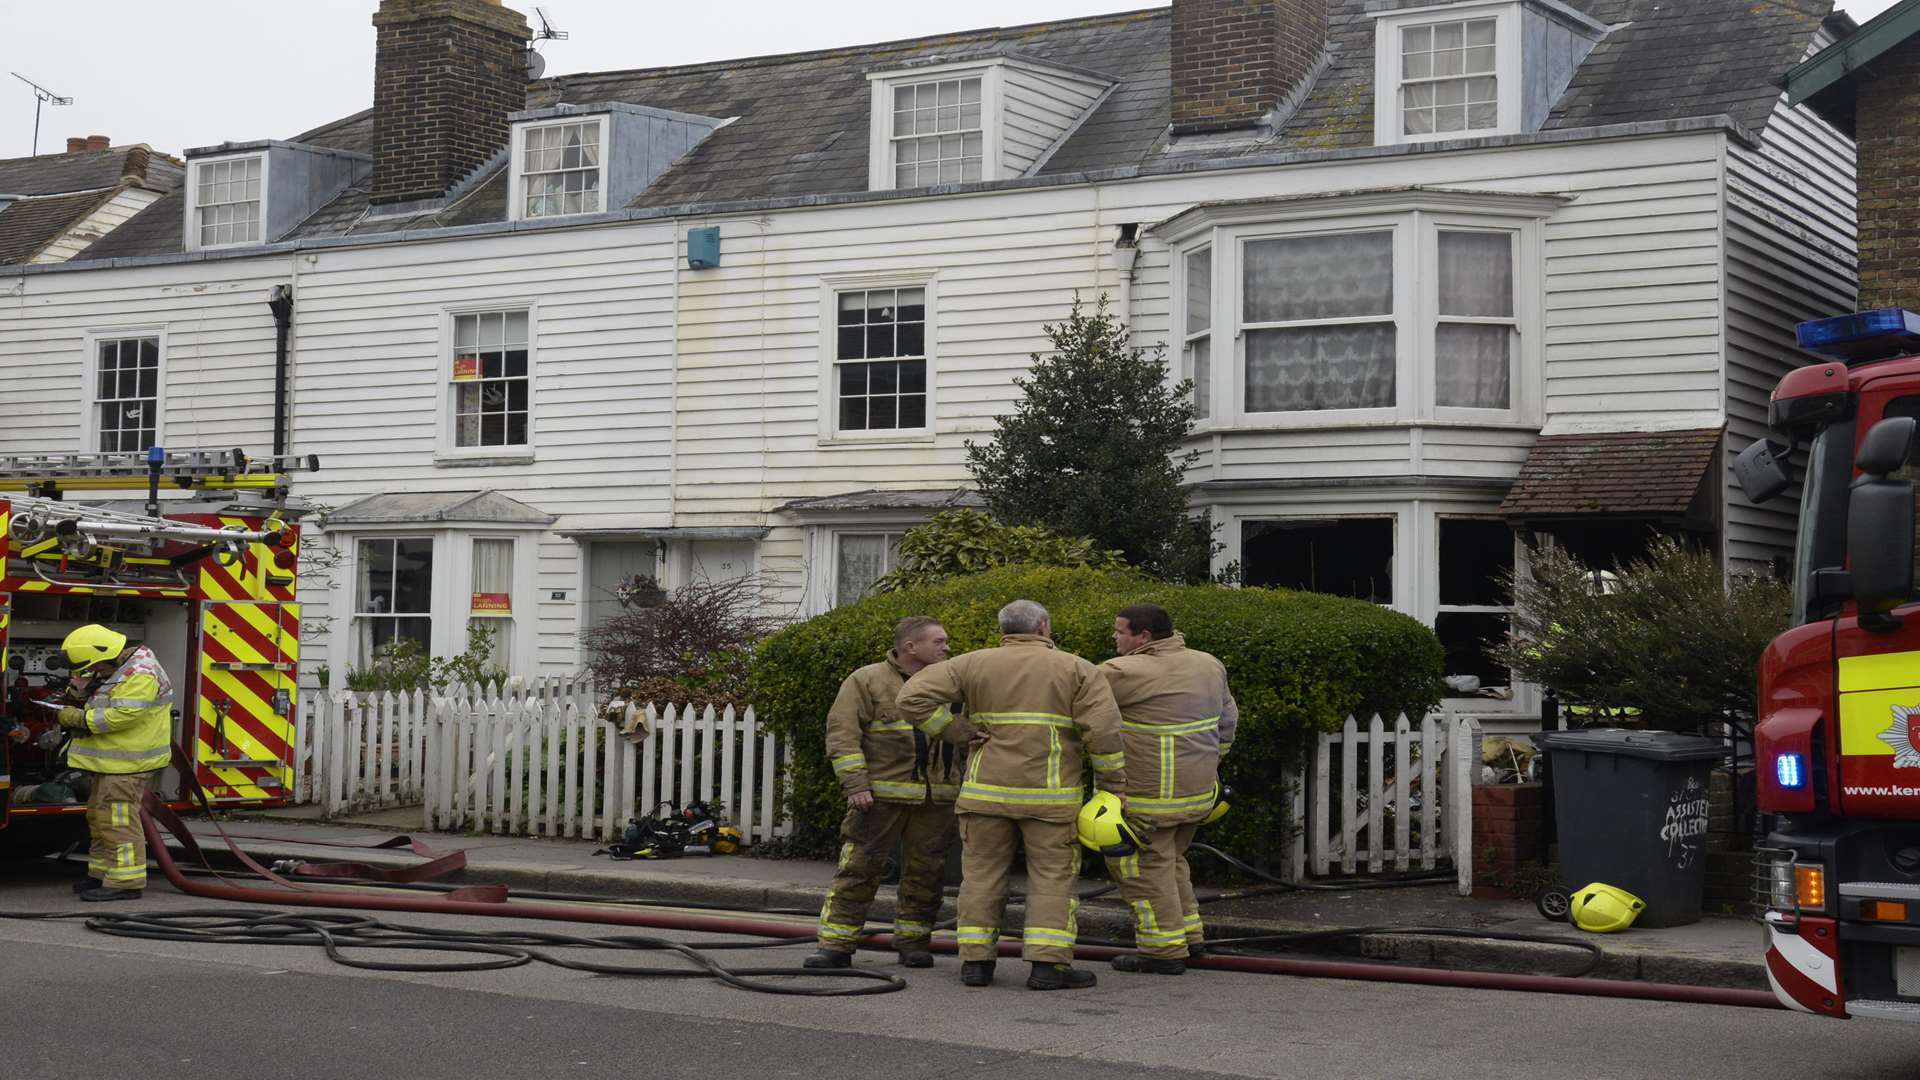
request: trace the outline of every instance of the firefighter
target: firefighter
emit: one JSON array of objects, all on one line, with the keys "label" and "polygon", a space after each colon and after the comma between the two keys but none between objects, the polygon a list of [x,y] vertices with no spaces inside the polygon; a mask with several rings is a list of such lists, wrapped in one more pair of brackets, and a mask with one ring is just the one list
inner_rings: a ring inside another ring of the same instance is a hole
[{"label": "firefighter", "polygon": [[1124,608],[1114,620],[1113,640],[1118,656],[1101,664],[1120,712],[1129,770],[1128,803],[1130,819],[1143,831],[1143,845],[1132,855],[1109,859],[1109,869],[1134,915],[1137,954],[1113,958],[1112,965],[1118,971],[1178,975],[1185,971],[1185,959],[1199,947],[1204,935],[1185,854],[1200,824],[1213,809],[1219,788],[1218,763],[1233,741],[1238,713],[1223,664],[1211,654],[1187,648],[1169,613],[1157,604],[1141,603]]},{"label": "firefighter", "polygon": [[140,821],[140,807],[157,774],[170,762],[172,684],[151,650],[143,645],[130,648],[125,636],[95,623],[75,629],[61,646],[74,673],[67,699],[83,703],[62,708],[57,716],[61,727],[75,732],[67,756],[69,766],[92,774],[86,819],[91,837],[87,878],[75,888],[81,899],[94,902],[140,899],[146,883],[146,844]]},{"label": "firefighter", "polygon": [[[848,967],[885,862],[900,844],[901,862],[893,936],[900,963],[909,968],[932,967],[929,939],[943,898],[946,854],[957,835],[953,807],[961,774],[960,749],[953,741],[935,741],[900,718],[897,694],[912,674],[948,656],[948,634],[932,617],[912,616],[897,623],[893,647],[882,661],[855,670],[842,684],[827,719],[826,749],[848,801],[839,866],[821,910],[817,950],[803,965],[815,969]],[[963,744],[970,729],[962,723],[948,730],[947,737]]]},{"label": "firefighter", "polygon": [[[898,696],[899,710],[930,737],[969,720],[985,738],[974,739],[956,807],[962,851],[963,878],[958,899],[957,934],[964,986],[979,987],[991,984],[1015,845],[1024,846],[1028,887],[1022,955],[1032,966],[1026,986],[1036,990],[1078,989],[1095,985],[1094,974],[1070,966],[1077,931],[1075,885],[1080,861],[1075,822],[1081,802],[1083,755],[1090,757],[1097,785],[1118,795],[1124,792],[1126,773],[1119,714],[1101,671],[1084,659],[1056,650],[1046,609],[1031,600],[1015,600],[998,612],[1002,644],[929,666],[910,679]],[[956,707],[964,706],[966,721],[956,719]]]}]

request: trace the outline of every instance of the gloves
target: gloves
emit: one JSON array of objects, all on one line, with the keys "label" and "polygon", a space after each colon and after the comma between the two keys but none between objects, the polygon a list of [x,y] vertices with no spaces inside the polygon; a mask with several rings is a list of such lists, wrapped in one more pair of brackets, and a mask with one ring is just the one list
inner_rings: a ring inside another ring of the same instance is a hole
[{"label": "gloves", "polygon": [[81,708],[69,706],[61,709],[58,714],[58,722],[61,727],[83,730],[87,727],[85,713]]}]

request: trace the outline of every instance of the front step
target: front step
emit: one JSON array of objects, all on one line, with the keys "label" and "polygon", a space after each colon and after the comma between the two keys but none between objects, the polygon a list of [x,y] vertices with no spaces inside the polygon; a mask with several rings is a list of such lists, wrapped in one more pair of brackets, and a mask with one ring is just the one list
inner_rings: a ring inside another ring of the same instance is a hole
[{"label": "front step", "polygon": [[1860,1018],[1899,1021],[1911,1023],[1920,1023],[1920,1002],[1860,999],[1846,1001],[1846,1010],[1851,1017]]}]

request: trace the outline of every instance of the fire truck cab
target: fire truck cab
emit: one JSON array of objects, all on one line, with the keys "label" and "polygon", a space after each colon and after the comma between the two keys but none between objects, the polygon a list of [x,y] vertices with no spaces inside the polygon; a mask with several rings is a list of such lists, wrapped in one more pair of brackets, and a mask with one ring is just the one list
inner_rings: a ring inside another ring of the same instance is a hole
[{"label": "fire truck cab", "polygon": [[1800,347],[1833,359],[1788,373],[1771,396],[1771,425],[1788,443],[1758,442],[1733,467],[1751,501],[1782,495],[1792,484],[1787,463],[1798,448],[1806,451],[1793,577],[1794,623],[1765,652],[1759,670],[1760,718],[1755,730],[1758,806],[1772,823],[1756,861],[1756,907],[1767,928],[1766,966],[1775,995],[1793,1009],[1827,1015],[1920,1021],[1920,595],[1915,591],[1916,421],[1920,416],[1920,314],[1884,308],[1800,325]]},{"label": "fire truck cab", "polygon": [[[101,623],[152,649],[174,683],[174,742],[188,753],[196,780],[215,803],[272,806],[286,801],[291,786],[299,651],[298,526],[286,518],[290,473],[318,467],[314,459],[253,460],[239,451],[172,453],[156,448],[148,453],[0,457],[0,534],[6,546],[0,587],[0,837],[0,854],[43,854],[83,838],[87,777],[66,768],[53,707],[69,680],[60,645],[68,631],[87,623]],[[158,784],[161,797],[184,810],[192,790],[171,766]],[[131,501],[93,501],[118,490]]]}]

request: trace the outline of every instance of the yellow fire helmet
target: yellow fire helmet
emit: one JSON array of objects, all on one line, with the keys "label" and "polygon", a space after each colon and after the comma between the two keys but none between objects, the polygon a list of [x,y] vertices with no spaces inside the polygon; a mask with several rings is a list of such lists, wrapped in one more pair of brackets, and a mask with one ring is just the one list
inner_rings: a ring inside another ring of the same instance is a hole
[{"label": "yellow fire helmet", "polygon": [[1109,857],[1125,857],[1136,853],[1142,845],[1138,836],[1125,821],[1122,814],[1122,802],[1118,796],[1104,790],[1098,791],[1080,809],[1076,823],[1079,841],[1086,847]]},{"label": "yellow fire helmet", "polygon": [[1231,801],[1234,797],[1233,789],[1223,782],[1217,782],[1214,789],[1214,803],[1209,813],[1200,824],[1207,825],[1215,823],[1228,813]]},{"label": "yellow fire helmet", "polygon": [[116,659],[126,647],[127,637],[98,624],[88,624],[73,630],[63,641],[62,649],[74,671],[80,671],[97,664]]},{"label": "yellow fire helmet", "polygon": [[1626,930],[1645,907],[1644,901],[1623,889],[1597,882],[1578,890],[1571,898],[1569,912],[1573,922],[1583,930],[1598,933],[1611,933]]}]

